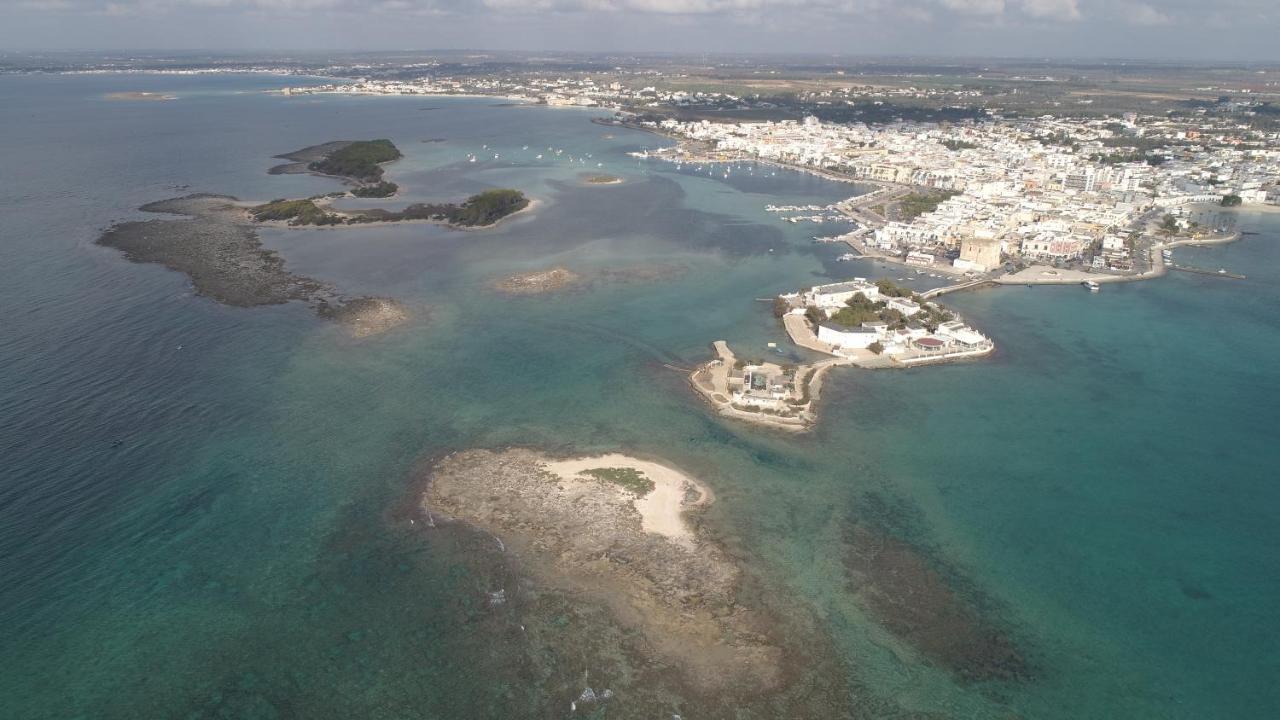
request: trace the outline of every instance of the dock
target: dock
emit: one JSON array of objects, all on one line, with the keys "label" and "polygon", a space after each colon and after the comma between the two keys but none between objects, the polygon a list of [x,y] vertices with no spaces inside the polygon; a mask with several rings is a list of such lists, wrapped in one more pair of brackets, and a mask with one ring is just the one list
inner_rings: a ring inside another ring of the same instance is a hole
[{"label": "dock", "polygon": [[1246,275],[1220,270],[1211,270],[1192,266],[1169,264],[1168,268],[1185,272],[1225,278],[1234,279],[1246,279]]}]

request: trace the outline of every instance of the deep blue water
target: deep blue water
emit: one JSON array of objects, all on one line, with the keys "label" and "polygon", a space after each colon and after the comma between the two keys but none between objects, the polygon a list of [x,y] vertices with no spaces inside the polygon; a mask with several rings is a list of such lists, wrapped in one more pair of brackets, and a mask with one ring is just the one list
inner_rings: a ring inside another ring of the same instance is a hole
[{"label": "deep blue water", "polygon": [[[822,227],[784,223],[762,210],[766,203],[831,202],[851,189],[798,174],[741,169],[728,179],[636,160],[624,154],[661,140],[590,123],[591,111],[499,106],[486,99],[279,97],[258,92],[296,78],[0,77],[0,228],[0,456],[0,717],[518,717],[568,705],[518,681],[517,652],[467,629],[477,582],[451,551],[389,520],[428,458],[458,448],[511,444],[650,452],[701,475],[718,493],[710,520],[779,595],[790,597],[830,640],[855,684],[902,708],[963,717],[1253,718],[1273,716],[1280,703],[1274,598],[1280,595],[1276,425],[1280,418],[1280,214],[1240,212],[1240,227],[1260,233],[1225,247],[1176,250],[1179,261],[1246,272],[1246,281],[1182,274],[1090,294],[1077,288],[1006,288],[947,300],[999,342],[998,356],[984,362],[907,371],[833,374],[816,433],[798,439],[717,421],[661,363],[697,363],[715,338],[756,349],[784,335],[759,297],[867,268],[831,262],[836,251],[808,242]],[[483,234],[426,226],[264,232],[293,269],[356,291],[396,296],[415,313],[406,328],[358,342],[297,306],[235,310],[192,295],[185,277],[91,244],[101,229],[149,201],[197,190],[264,199],[332,191],[330,180],[265,174],[273,155],[330,139],[391,137],[407,154],[390,172],[412,199],[453,199],[488,186],[520,187],[544,203],[537,213]],[[841,528],[889,507],[907,539],[957,576],[1025,649],[1036,670],[1027,682],[968,685],[916,656],[861,609],[841,572]],[[659,280],[597,283],[578,292],[514,302],[487,289],[493,277],[555,264],[590,273],[606,268],[663,268]],[[167,102],[106,100],[106,92],[160,90],[179,97]],[[620,186],[583,187],[582,172],[622,175]]]}]

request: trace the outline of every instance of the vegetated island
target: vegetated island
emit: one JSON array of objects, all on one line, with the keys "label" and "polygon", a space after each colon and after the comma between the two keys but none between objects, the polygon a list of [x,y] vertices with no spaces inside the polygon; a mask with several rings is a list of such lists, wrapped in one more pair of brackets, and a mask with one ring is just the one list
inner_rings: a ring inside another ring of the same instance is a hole
[{"label": "vegetated island", "polygon": [[583,177],[583,183],[590,185],[615,185],[624,183],[623,178],[617,176],[605,174],[593,174]]},{"label": "vegetated island", "polygon": [[340,178],[353,185],[352,195],[364,198],[384,198],[393,196],[399,189],[396,183],[383,180],[384,170],[382,165],[399,159],[404,156],[388,138],[363,141],[335,141],[309,147],[275,157],[293,161],[269,169],[270,174],[312,173]]},{"label": "vegetated island", "polygon": [[[675,709],[692,717],[716,716],[717,702],[747,703],[785,698],[797,716],[820,716],[814,706],[832,708],[844,702],[834,684],[798,682],[820,664],[818,648],[788,632],[788,620],[743,586],[749,581],[735,559],[701,531],[695,517],[713,502],[711,491],[693,478],[665,464],[617,454],[594,457],[555,457],[529,449],[467,450],[447,456],[431,469],[415,516],[434,533],[477,529],[498,539],[492,544],[465,542],[519,566],[518,577],[494,578],[503,585],[485,589],[492,607],[495,602],[517,615],[521,634],[528,642],[552,645],[545,652],[569,652],[592,669],[589,678],[567,678],[555,684],[568,706],[611,701],[626,703],[628,717],[671,717]],[[584,679],[597,687],[581,692]]]},{"label": "vegetated island", "polygon": [[476,194],[459,203],[416,203],[396,212],[379,208],[344,211],[332,209],[326,196],[298,199],[278,199],[248,208],[251,215],[256,222],[281,222],[289,226],[331,226],[420,221],[441,223],[456,228],[479,228],[491,226],[504,218],[531,207],[531,202],[521,191],[509,189],[493,189]]},{"label": "vegetated island", "polygon": [[[255,225],[278,223],[287,227],[353,225],[387,222],[430,221],[460,228],[485,227],[533,205],[520,191],[499,189],[480,193],[460,203],[415,204],[397,212],[381,209],[335,211],[327,204],[333,195],[294,200],[280,199],[265,203],[247,203],[228,195],[194,194],[143,205],[141,211],[179,215],[185,218],[117,223],[102,234],[96,243],[120,250],[133,262],[160,264],[188,275],[197,293],[225,304],[242,307],[285,303],[296,300],[306,302],[322,317],[340,322],[358,337],[380,333],[407,320],[407,312],[394,300],[372,297],[347,298],[327,283],[286,272],[284,260],[277,253],[263,248]],[[382,164],[401,157],[399,150],[388,140],[340,141],[313,146],[279,157],[293,162],[269,169],[271,174],[312,172],[335,177],[356,185],[354,192],[395,193],[395,184],[384,181]]]},{"label": "vegetated island", "polygon": [[117,223],[98,237],[97,244],[119,250],[132,262],[155,263],[188,275],[197,293],[229,306],[246,307],[279,304],[297,300],[309,304],[320,317],[338,322],[359,338],[388,330],[408,319],[407,311],[391,299],[375,297],[347,297],[325,282],[287,272],[284,260],[275,252],[263,247],[239,200],[227,195],[195,194],[147,204],[139,209],[145,212],[178,215],[186,217]]}]

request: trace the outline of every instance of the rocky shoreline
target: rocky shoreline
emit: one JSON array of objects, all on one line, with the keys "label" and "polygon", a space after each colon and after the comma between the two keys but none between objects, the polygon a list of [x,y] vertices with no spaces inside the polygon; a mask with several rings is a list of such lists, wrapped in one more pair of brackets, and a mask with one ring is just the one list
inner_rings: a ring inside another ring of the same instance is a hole
[{"label": "rocky shoreline", "polygon": [[773,703],[795,697],[795,706],[846,714],[844,686],[837,680],[818,692],[797,680],[831,670],[785,632],[786,622],[747,587],[743,568],[701,529],[698,517],[713,501],[709,490],[692,478],[664,464],[620,455],[563,458],[525,449],[462,451],[440,460],[429,472],[417,516],[431,534],[462,526],[491,535],[496,551],[519,563],[530,578],[527,585],[494,589],[488,595],[525,608],[520,627],[532,635],[546,631],[536,610],[550,594],[590,615],[598,607],[607,620],[593,632],[600,637],[621,634],[632,639],[606,654],[618,663],[617,652],[626,655],[615,673],[595,679],[625,701],[627,707],[610,707],[625,717],[670,717],[673,711],[706,718],[723,716],[726,701],[742,712],[757,702]]},{"label": "rocky shoreline", "polygon": [[382,332],[408,319],[407,313],[393,299],[365,297],[349,298],[327,283],[289,272],[281,255],[263,247],[257,232],[238,200],[228,195],[194,194],[143,205],[141,211],[183,216],[179,218],[124,222],[110,227],[96,240],[97,244],[119,250],[132,262],[159,264],[188,276],[196,293],[227,305],[244,308],[301,301],[311,306],[319,316],[339,322],[360,337]]}]

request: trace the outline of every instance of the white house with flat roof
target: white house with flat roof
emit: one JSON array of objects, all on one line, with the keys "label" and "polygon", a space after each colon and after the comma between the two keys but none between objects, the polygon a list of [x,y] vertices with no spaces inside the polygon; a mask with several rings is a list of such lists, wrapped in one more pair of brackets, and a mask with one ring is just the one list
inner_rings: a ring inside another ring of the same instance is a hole
[{"label": "white house with flat roof", "polygon": [[874,343],[882,339],[882,334],[879,329],[870,327],[843,328],[821,323],[818,327],[817,339],[821,342],[829,344],[838,349],[865,349]]},{"label": "white house with flat roof", "polygon": [[902,313],[905,317],[911,317],[922,311],[920,304],[908,298],[900,297],[886,298],[886,308],[897,310]]},{"label": "white house with flat roof", "polygon": [[868,300],[875,301],[880,300],[880,294],[877,286],[861,278],[857,278],[852,281],[811,287],[804,297],[804,302],[806,306],[812,305],[824,310],[837,310],[846,306],[847,301],[859,293],[863,294]]}]

